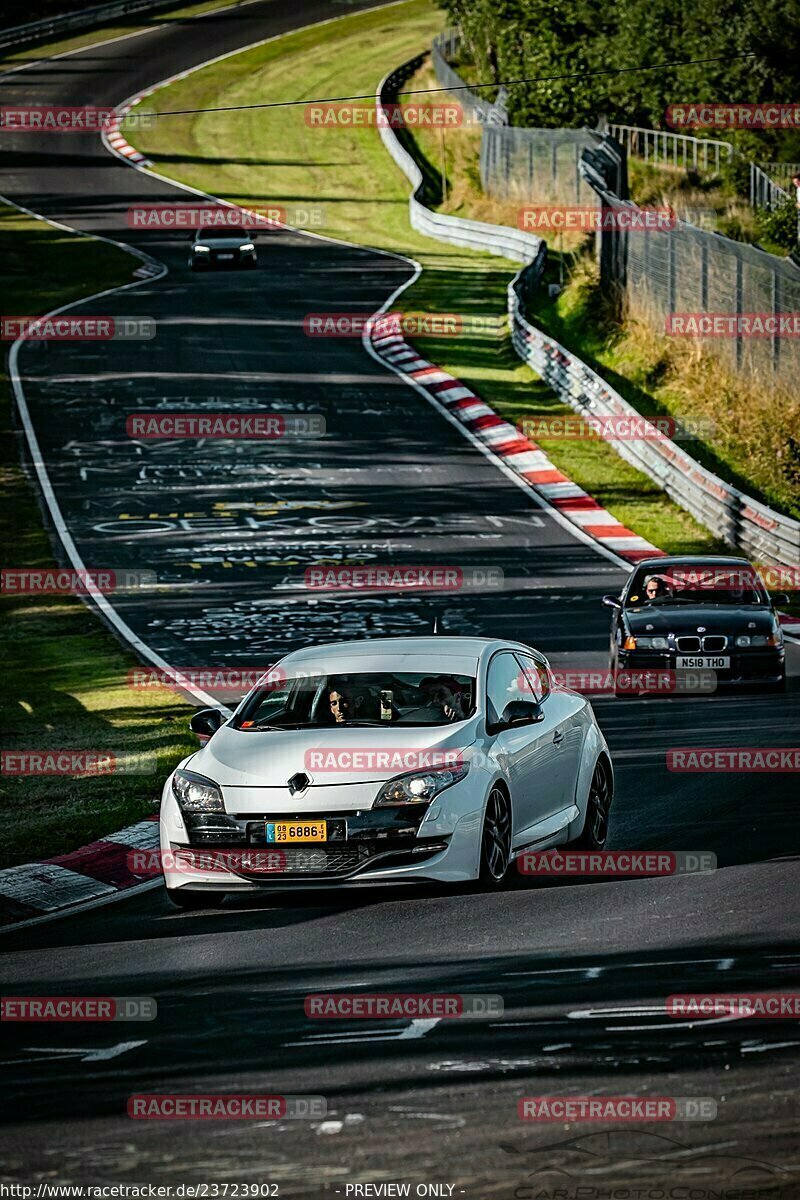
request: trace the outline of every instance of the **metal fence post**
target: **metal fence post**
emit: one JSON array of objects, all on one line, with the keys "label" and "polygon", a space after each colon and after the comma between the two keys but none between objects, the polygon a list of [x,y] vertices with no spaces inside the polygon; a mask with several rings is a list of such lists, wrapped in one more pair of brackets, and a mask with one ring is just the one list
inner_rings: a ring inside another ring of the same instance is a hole
[{"label": "metal fence post", "polygon": [[[736,260],[736,284],[735,311],[738,318],[742,314],[743,306],[743,263],[741,258],[737,253]],[[736,338],[736,365],[738,370],[741,366],[743,353],[743,340],[741,333],[740,325],[737,318]]]},{"label": "metal fence post", "polygon": [[708,246],[707,241],[703,240],[701,244],[700,275],[700,290],[701,294],[700,299],[701,311],[705,314],[708,310]]},{"label": "metal fence post", "polygon": [[775,319],[775,326],[772,338],[772,365],[774,374],[778,372],[780,363],[780,339],[778,327],[778,316],[781,310],[781,278],[779,272],[773,269],[772,276],[772,308]]}]

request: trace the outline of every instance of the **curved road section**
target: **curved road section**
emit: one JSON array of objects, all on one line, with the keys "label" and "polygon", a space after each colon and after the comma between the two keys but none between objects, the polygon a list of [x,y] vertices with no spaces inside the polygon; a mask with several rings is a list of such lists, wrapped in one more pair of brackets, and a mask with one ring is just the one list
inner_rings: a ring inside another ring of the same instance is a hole
[{"label": "curved road section", "polygon": [[[663,1002],[672,992],[789,989],[797,977],[796,805],[790,777],[675,775],[665,769],[665,751],[676,746],[791,746],[796,737],[797,698],[653,700],[596,704],[616,758],[618,784],[611,843],[618,848],[711,851],[720,865],[714,874],[627,881],[555,882],[490,896],[442,891],[303,893],[243,901],[213,914],[176,915],[157,891],[3,937],[4,995],[153,996],[158,1019],[110,1026],[5,1025],[1,1104],[8,1118],[5,1178],[16,1183],[256,1184],[276,1189],[238,1195],[325,1196],[404,1194],[374,1189],[399,1181],[421,1196],[579,1196],[595,1200],[612,1184],[656,1188],[757,1182],[786,1197],[799,1194],[798,1167],[787,1150],[797,1063],[797,1022],[749,1019],[708,1024],[667,1019]],[[28,344],[18,358],[22,385],[55,499],[82,562],[94,568],[153,572],[155,586],[113,596],[115,611],[151,653],[176,666],[266,666],[290,647],[340,638],[427,632],[436,613],[448,631],[528,639],[564,666],[603,665],[607,627],[598,596],[619,586],[624,570],[576,539],[415,393],[348,339],[308,342],[301,322],[308,311],[376,311],[412,271],[402,259],[283,231],[262,237],[258,271],[195,276],[186,269],[188,239],[130,230],[125,215],[132,203],[185,203],[186,193],[121,164],[92,135],[3,136],[5,196],[55,221],[134,245],[168,267],[164,276],[72,309],[73,313],[155,318],[153,340]],[[1,103],[112,104],[209,57],[341,12],[317,1],[272,1],[170,25],[0,77]],[[503,996],[505,1016],[482,1020],[315,1021],[305,1016],[304,996],[316,990],[354,987],[384,992],[480,992]],[[656,1125],[539,1125],[517,1119],[519,1097],[568,1093],[712,1098],[717,1118]],[[129,1096],[144,1093],[281,1093],[326,1097],[328,1115],[268,1122],[133,1121],[126,1113]],[[155,410],[324,418],[326,435],[270,442],[148,441],[127,436],[128,417]],[[347,598],[308,593],[303,576],[308,566],[387,563],[458,567],[504,587],[475,586],[440,598],[408,594]]]}]

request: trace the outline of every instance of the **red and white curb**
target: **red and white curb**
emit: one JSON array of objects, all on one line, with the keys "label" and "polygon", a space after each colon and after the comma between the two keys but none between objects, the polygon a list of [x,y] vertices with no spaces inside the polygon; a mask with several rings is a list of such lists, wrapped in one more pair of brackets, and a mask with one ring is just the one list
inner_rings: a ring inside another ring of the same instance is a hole
[{"label": "red and white curb", "polygon": [[128,160],[132,163],[143,166],[150,166],[151,162],[143,154],[130,144],[120,131],[121,123],[129,114],[134,106],[139,103],[142,98],[151,92],[145,92],[133,100],[118,107],[114,117],[110,120],[104,133],[105,140],[114,151]]},{"label": "red and white curb", "polygon": [[143,883],[143,878],[132,874],[128,866],[128,854],[133,849],[153,849],[159,846],[158,816],[156,815],[64,855],[0,870],[0,927],[40,917],[91,901],[112,896],[119,892]]},{"label": "red and white curb", "polygon": [[661,556],[665,553],[626,527],[552,463],[538,445],[522,435],[516,427],[503,419],[487,404],[460,381],[437,366],[425,360],[407,343],[399,332],[381,332],[379,321],[369,329],[371,343],[378,356],[397,372],[405,375],[439,404],[542,498],[585,534],[621,558],[631,563],[654,556]]}]

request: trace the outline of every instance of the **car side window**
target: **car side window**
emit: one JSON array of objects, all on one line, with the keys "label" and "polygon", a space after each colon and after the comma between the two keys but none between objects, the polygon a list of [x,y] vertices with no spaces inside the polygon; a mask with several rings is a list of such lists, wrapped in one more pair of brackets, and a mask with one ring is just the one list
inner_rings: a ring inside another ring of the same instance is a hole
[{"label": "car side window", "polygon": [[518,655],[519,660],[529,684],[531,693],[527,698],[540,703],[546,698],[551,689],[547,668],[544,664],[528,656]]},{"label": "car side window", "polygon": [[489,664],[487,678],[487,703],[486,718],[488,726],[499,723],[506,707],[511,701],[531,699],[530,688],[520,664],[511,652],[501,652],[494,657]]}]

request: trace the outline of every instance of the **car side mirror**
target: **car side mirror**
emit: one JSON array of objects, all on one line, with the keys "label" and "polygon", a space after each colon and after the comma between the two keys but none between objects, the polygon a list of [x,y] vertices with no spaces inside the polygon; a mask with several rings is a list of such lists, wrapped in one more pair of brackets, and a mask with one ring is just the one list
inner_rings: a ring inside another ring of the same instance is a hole
[{"label": "car side mirror", "polygon": [[602,597],[602,604],[605,606],[618,611],[622,609],[622,603],[619,598],[611,594],[607,594]]},{"label": "car side mirror", "polygon": [[526,700],[515,700],[508,703],[503,712],[499,725],[494,728],[495,732],[505,729],[537,723],[544,719],[544,713],[540,703]]},{"label": "car side mirror", "polygon": [[791,603],[789,595],[785,593],[781,592],[779,593],[774,593],[771,595],[771,599],[773,606],[787,604]]},{"label": "car side mirror", "polygon": [[190,720],[190,728],[198,737],[203,745],[225,723],[225,715],[221,710],[214,708],[204,708],[193,714]]}]

